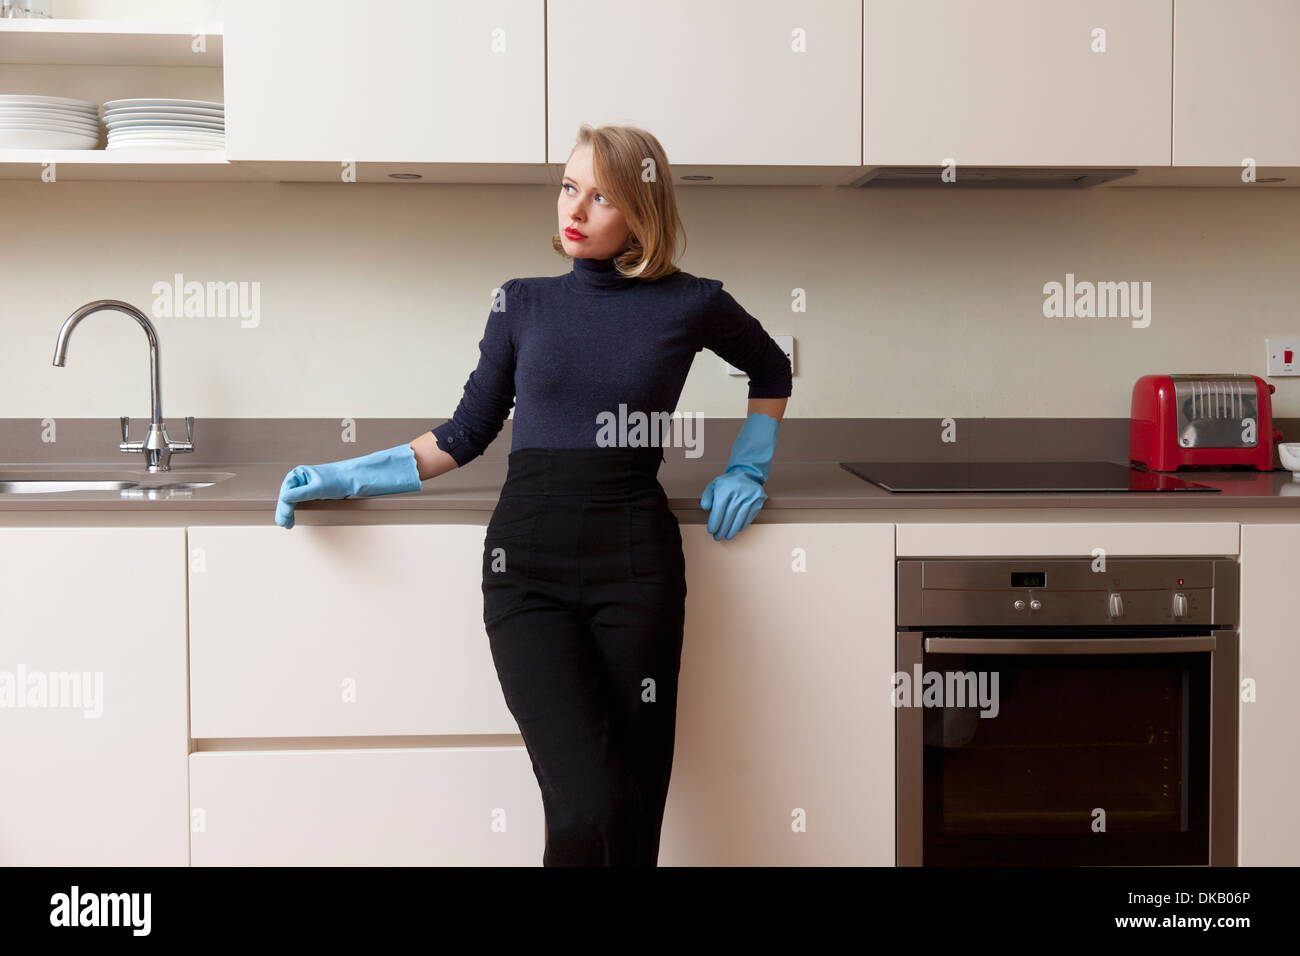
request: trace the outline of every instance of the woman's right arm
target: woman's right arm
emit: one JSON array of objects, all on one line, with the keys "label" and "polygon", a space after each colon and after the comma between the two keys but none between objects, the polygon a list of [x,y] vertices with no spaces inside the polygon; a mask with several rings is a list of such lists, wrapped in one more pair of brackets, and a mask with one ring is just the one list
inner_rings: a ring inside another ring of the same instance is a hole
[{"label": "woman's right arm", "polygon": [[456,468],[458,464],[450,455],[439,447],[436,436],[430,431],[427,431],[409,443],[414,453],[421,482],[436,477]]},{"label": "woman's right arm", "polygon": [[409,442],[414,454],[421,482],[464,465],[480,455],[501,431],[514,403],[515,395],[514,377],[516,362],[515,346],[507,318],[507,306],[518,307],[518,280],[512,279],[494,291],[493,303],[479,347],[480,354],[477,366],[470,375],[452,418]]}]

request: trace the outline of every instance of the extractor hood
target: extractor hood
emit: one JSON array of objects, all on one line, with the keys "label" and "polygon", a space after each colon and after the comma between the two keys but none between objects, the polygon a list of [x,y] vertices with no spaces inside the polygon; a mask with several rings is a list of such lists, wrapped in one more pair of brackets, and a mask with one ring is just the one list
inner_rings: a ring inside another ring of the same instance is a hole
[{"label": "extractor hood", "polygon": [[941,178],[942,166],[894,166],[875,168],[847,185],[854,188],[910,187],[917,188],[1087,188],[1132,175],[1139,170],[1132,168],[996,167],[957,166],[955,180],[948,182]]}]

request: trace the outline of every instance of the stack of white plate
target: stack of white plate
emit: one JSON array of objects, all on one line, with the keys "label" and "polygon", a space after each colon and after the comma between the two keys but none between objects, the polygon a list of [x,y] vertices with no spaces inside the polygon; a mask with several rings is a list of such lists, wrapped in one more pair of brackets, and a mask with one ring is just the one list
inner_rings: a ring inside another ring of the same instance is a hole
[{"label": "stack of white plate", "polygon": [[98,147],[100,134],[96,103],[79,99],[21,94],[0,95],[0,148],[94,149]]},{"label": "stack of white plate", "polygon": [[104,123],[107,128],[107,149],[224,149],[224,105],[219,102],[179,99],[136,98],[112,100],[103,104]]}]

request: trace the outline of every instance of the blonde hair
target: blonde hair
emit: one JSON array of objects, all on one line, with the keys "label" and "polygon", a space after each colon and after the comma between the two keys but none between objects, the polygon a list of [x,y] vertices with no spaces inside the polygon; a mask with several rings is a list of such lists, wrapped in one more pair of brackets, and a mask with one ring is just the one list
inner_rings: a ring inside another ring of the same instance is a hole
[{"label": "blonde hair", "polygon": [[[581,146],[591,146],[593,172],[603,194],[624,216],[631,234],[628,248],[614,256],[615,268],[624,275],[652,282],[681,270],[672,261],[677,250],[677,234],[686,235],[678,212],[672,173],[666,154],[656,137],[644,129],[623,125],[593,126],[582,124],[572,152]],[[568,259],[558,233],[552,236],[553,249]],[[652,178],[648,181],[642,176],[645,159],[652,160]]]}]

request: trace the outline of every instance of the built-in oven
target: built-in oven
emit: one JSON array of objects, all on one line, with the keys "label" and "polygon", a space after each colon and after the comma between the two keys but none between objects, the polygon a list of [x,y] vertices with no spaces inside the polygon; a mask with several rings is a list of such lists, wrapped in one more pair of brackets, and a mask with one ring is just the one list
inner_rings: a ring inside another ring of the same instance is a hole
[{"label": "built-in oven", "polygon": [[1227,558],[1107,558],[1100,553],[1088,558],[901,559],[897,561],[896,671],[893,677],[896,730],[897,864],[901,865],[1236,865],[1237,813],[1238,564]]}]

